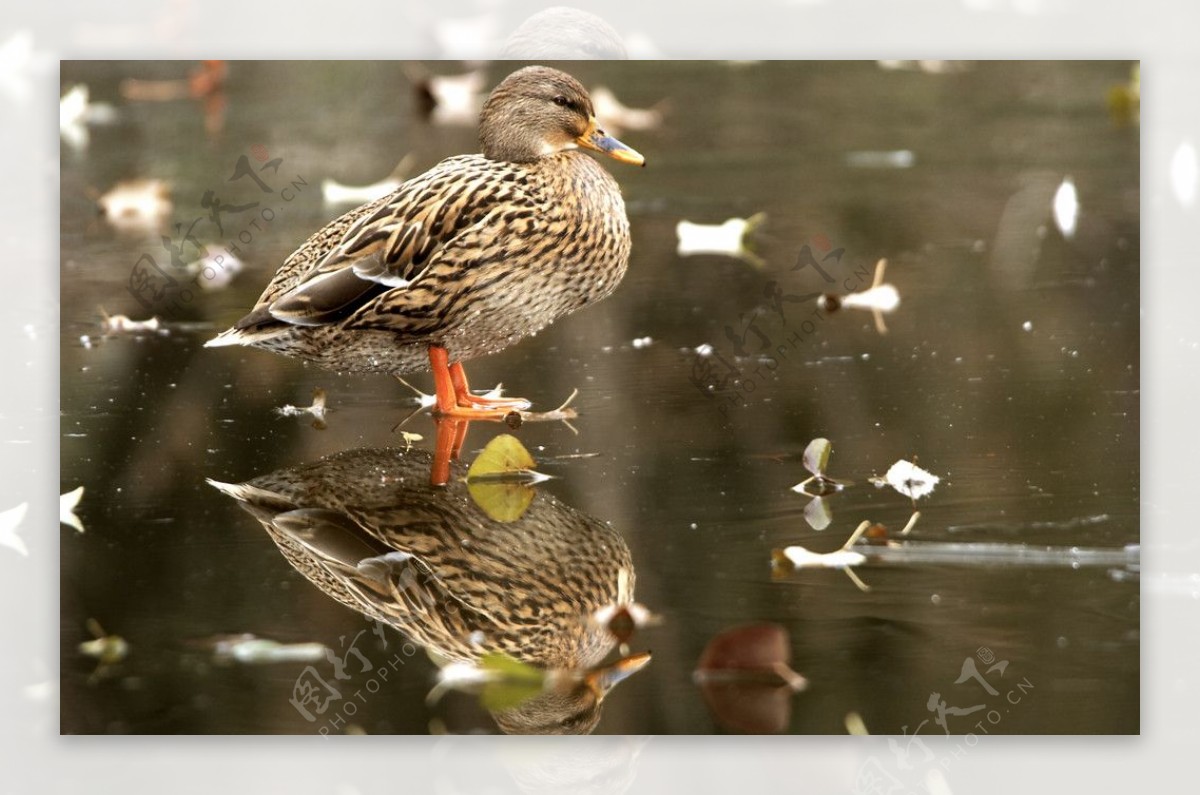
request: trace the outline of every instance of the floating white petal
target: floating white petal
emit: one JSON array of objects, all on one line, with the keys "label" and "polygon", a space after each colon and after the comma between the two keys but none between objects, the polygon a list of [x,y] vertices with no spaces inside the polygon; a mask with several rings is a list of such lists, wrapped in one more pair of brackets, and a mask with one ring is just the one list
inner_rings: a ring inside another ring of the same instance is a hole
[{"label": "floating white petal", "polygon": [[70,492],[60,495],[60,523],[69,525],[80,533],[84,533],[84,527],[79,517],[75,514],[75,510],[79,503],[84,493],[84,487],[80,486]]},{"label": "floating white petal", "polygon": [[164,181],[153,179],[139,179],[119,183],[99,198],[98,202],[103,210],[107,221],[120,229],[137,230],[152,228],[164,222],[171,211],[173,206],[169,196],[169,186]]},{"label": "floating white petal", "polygon": [[227,287],[243,267],[242,261],[222,247],[209,245],[205,246],[203,256],[187,266],[189,273],[194,274],[201,288],[207,290],[218,290]]},{"label": "floating white petal", "polygon": [[477,123],[479,112],[482,106],[482,91],[485,85],[485,77],[482,71],[475,71],[455,76],[435,76],[428,79],[427,87],[435,103],[432,119],[437,123],[455,125],[473,125]]},{"label": "floating white petal", "polygon": [[842,300],[842,307],[858,308],[888,312],[894,311],[900,304],[900,296],[898,291],[892,284],[883,284],[857,293],[846,295]]},{"label": "floating white petal", "polygon": [[657,109],[640,109],[628,107],[621,103],[610,89],[603,86],[599,86],[590,92],[596,117],[609,133],[616,135],[625,129],[635,131],[652,129],[662,124],[662,112]]},{"label": "floating white petal", "polygon": [[910,150],[891,150],[889,151],[854,151],[846,154],[846,162],[848,166],[857,168],[907,169],[915,165],[915,154]]},{"label": "floating white petal", "polygon": [[1070,239],[1075,235],[1079,210],[1079,205],[1077,192],[1071,177],[1065,177],[1057,190],[1053,200],[1053,214],[1056,225],[1065,238]]},{"label": "floating white petal", "polygon": [[103,328],[106,333],[127,333],[158,332],[161,327],[161,322],[157,315],[145,320],[135,320],[122,314],[111,316],[105,316],[103,323]]},{"label": "floating white petal", "polygon": [[401,182],[392,178],[387,178],[374,184],[362,186],[343,185],[331,179],[325,179],[322,183],[322,194],[325,204],[363,204],[382,197],[391,193],[400,187]]},{"label": "floating white petal", "polygon": [[746,236],[765,219],[765,215],[760,213],[748,219],[732,218],[720,224],[700,224],[684,220],[679,222],[676,227],[678,241],[677,252],[681,257],[702,254],[713,254],[737,257],[758,265],[761,261],[746,245]]},{"label": "floating white petal", "polygon": [[285,643],[258,637],[251,634],[244,634],[221,639],[214,645],[214,656],[220,659],[247,664],[264,664],[298,662],[314,662],[326,659],[329,655],[329,648],[320,642]]},{"label": "floating white petal", "polygon": [[827,553],[817,553],[800,546],[790,546],[782,549],[782,555],[796,568],[827,568],[842,569],[860,565],[866,561],[866,557],[862,554],[853,550],[841,549]]},{"label": "floating white petal", "polygon": [[89,141],[89,135],[85,124],[88,107],[89,93],[86,85],[78,84],[69,89],[60,100],[60,134],[72,148],[79,149],[86,147]]}]

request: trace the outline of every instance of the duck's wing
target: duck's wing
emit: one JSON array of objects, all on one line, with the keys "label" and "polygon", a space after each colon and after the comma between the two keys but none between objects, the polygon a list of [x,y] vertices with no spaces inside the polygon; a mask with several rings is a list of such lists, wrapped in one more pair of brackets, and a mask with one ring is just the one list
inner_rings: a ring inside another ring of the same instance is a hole
[{"label": "duck's wing", "polygon": [[[478,606],[467,601],[455,586],[437,573],[420,551],[403,544],[399,535],[382,533],[354,510],[325,507],[301,507],[290,496],[251,484],[227,484],[209,480],[210,484],[232,497],[261,522],[280,546],[296,552],[288,558],[299,571],[318,586],[332,577],[342,593],[350,595],[364,613],[382,617],[398,627],[413,621],[429,622],[435,617],[456,617],[460,622],[481,625],[492,618]],[[389,518],[396,510],[378,509]]]},{"label": "duck's wing", "polygon": [[[319,232],[292,257],[307,256],[311,261],[301,274],[285,262],[286,285],[278,277],[252,312],[235,325],[238,330],[273,322],[298,326],[319,326],[343,320],[386,291],[407,289],[419,283],[429,271],[438,254],[472,230],[516,209],[532,212],[535,205],[526,176],[518,166],[472,155],[450,158],[429,171],[405,183],[391,195],[340,218]],[[323,247],[318,256],[305,249],[312,246]]]},{"label": "duck's wing", "polygon": [[466,607],[447,587],[421,556],[382,541],[346,511],[322,508],[302,508],[275,514],[270,520],[271,527],[305,550],[320,565],[339,579],[349,590],[375,611],[400,619],[422,615],[433,609],[445,610],[448,602],[459,603],[459,610]]}]

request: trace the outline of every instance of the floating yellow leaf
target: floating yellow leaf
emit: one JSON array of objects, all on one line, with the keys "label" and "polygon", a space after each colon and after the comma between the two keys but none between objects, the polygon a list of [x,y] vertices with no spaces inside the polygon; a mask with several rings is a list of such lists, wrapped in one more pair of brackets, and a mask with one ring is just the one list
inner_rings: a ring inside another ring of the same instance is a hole
[{"label": "floating yellow leaf", "polygon": [[[813,476],[791,488],[792,490],[810,497],[820,497],[835,493],[851,483],[837,481],[825,475],[832,447],[830,441],[824,438],[815,438],[807,446],[803,455],[803,466]],[[817,527],[814,523],[814,529],[821,529],[829,524],[827,522],[821,527]]]},{"label": "floating yellow leaf", "polygon": [[812,440],[807,446],[803,455],[803,466],[814,476],[823,476],[826,469],[831,451],[831,444],[828,439],[818,438]]},{"label": "floating yellow leaf", "polygon": [[468,470],[468,480],[526,473],[533,470],[535,463],[531,455],[515,436],[508,434],[501,434],[492,439],[480,453]]},{"label": "floating yellow leaf", "polygon": [[469,468],[467,477],[469,493],[478,506],[493,520],[508,523],[520,518],[533,500],[534,494],[533,484],[547,478],[533,470],[535,463],[531,455],[516,438],[508,434],[502,434],[491,440]]}]

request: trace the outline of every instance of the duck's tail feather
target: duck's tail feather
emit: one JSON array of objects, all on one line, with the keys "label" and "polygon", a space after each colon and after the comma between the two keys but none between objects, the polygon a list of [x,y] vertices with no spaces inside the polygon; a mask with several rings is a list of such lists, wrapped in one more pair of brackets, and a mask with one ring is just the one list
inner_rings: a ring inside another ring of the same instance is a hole
[{"label": "duck's tail feather", "polygon": [[264,523],[270,523],[278,513],[294,510],[296,506],[284,496],[248,483],[236,484],[222,482],[211,478],[206,478],[206,483],[239,502],[242,508]]},{"label": "duck's tail feather", "polygon": [[238,345],[251,346],[279,335],[286,330],[286,326],[278,325],[274,327],[242,328],[232,327],[204,343],[204,347],[220,347]]},{"label": "duck's tail feather", "polygon": [[246,345],[247,341],[241,331],[237,329],[230,328],[204,343],[204,347],[221,347],[235,345]]}]

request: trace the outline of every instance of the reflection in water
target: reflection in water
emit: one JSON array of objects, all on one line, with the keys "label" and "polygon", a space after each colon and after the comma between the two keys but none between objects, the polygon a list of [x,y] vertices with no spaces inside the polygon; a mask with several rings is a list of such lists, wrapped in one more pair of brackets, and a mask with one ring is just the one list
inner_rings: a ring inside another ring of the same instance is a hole
[{"label": "reflection in water", "polygon": [[736,732],[775,733],[785,731],[790,721],[792,696],[807,688],[807,680],[791,668],[791,639],[785,627],[772,623],[755,623],[729,629],[712,638],[707,645],[693,674],[693,680],[700,688],[714,716],[722,726]]},{"label": "reflection in water", "polygon": [[503,522],[488,517],[472,500],[456,463],[451,481],[444,487],[429,485],[430,455],[417,450],[358,449],[235,485],[212,483],[258,519],[291,565],[328,595],[372,619],[391,624],[442,662],[475,663],[496,652],[548,671],[575,671],[578,676],[553,678],[558,684],[516,707],[493,713],[500,727],[507,733],[588,733],[595,727],[606,692],[644,664],[644,658],[598,668],[617,640],[593,615],[604,606],[633,603],[634,570],[628,547],[620,535],[600,521],[580,513],[547,494],[538,493],[518,520]]}]

